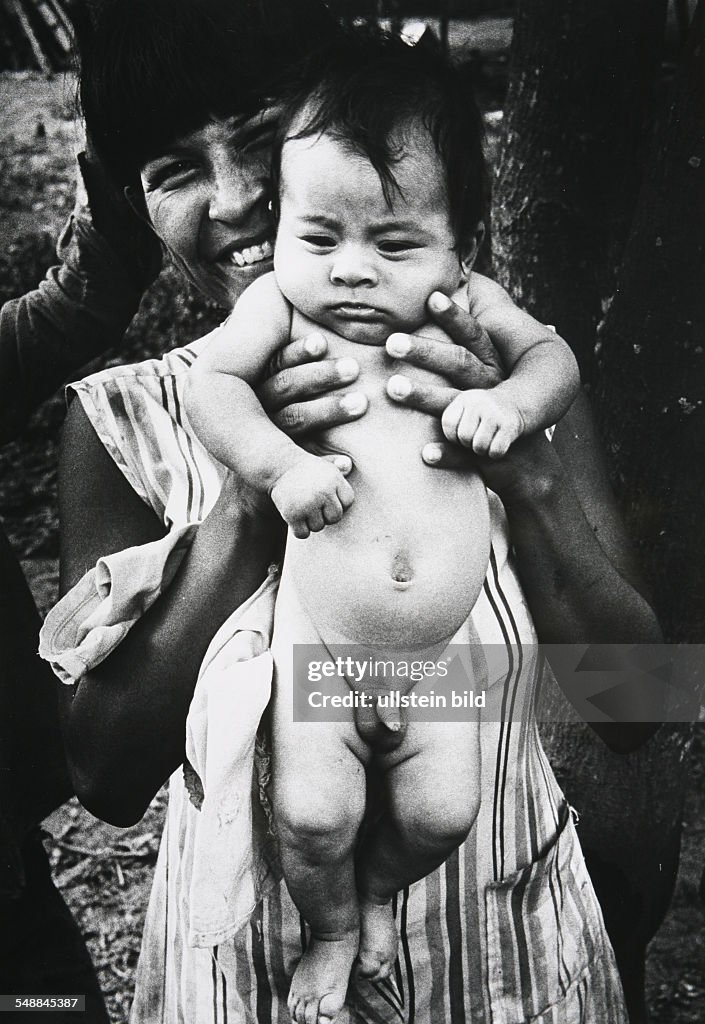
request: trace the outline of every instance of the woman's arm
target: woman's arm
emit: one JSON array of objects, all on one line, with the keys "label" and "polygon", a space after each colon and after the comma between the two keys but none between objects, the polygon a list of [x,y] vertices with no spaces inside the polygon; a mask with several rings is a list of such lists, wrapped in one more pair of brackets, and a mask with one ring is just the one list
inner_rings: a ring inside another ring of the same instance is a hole
[{"label": "woman's arm", "polygon": [[[281,542],[278,521],[269,518],[228,477],[215,507],[201,526],[171,586],[133,628],[114,653],[71,688],[62,688],[62,718],[70,772],[79,798],[96,815],[123,827],[139,819],[157,790],[183,760],[186,716],[203,656],[218,627],[259,585]],[[103,555],[157,539],[165,532],[159,521],[133,491],[102,446],[78,401],[74,401],[67,416],[60,463],[60,511],[62,526],[61,588],[65,592]]]},{"label": "woman's arm", "polygon": [[[489,487],[499,494],[506,508],[521,581],[541,642],[627,644],[661,642],[658,623],[644,592],[632,548],[612,496],[587,399],[581,394],[556,429],[552,444],[541,434],[520,440],[502,460],[473,460]],[[491,376],[492,359],[483,336],[476,350],[477,324],[456,307],[433,317],[464,349],[412,338],[406,358],[442,373],[453,383],[464,388],[478,364],[482,375]],[[440,416],[457,389],[431,388],[409,379],[403,394],[391,388],[389,397]],[[658,709],[654,709],[654,722],[644,726],[592,726],[614,748],[622,750],[635,746],[657,727]],[[429,445],[423,455],[431,466],[467,465],[468,454],[449,445]],[[644,707],[634,708],[634,718],[644,720]],[[461,353],[451,357],[448,348]]]},{"label": "woman's arm", "polygon": [[82,179],[75,207],[56,245],[59,263],[50,269],[37,289],[4,304],[0,312],[0,444],[12,439],[24,426],[33,409],[82,366],[107,349],[119,344],[124,332],[136,312],[143,294],[160,270],[161,249],[154,233],[141,222],[108,180],[98,163],[81,154],[79,162]]}]

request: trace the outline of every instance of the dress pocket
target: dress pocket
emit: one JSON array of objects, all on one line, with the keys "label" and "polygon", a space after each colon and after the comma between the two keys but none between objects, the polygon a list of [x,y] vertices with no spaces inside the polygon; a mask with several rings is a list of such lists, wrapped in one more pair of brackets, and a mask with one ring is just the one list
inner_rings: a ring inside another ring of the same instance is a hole
[{"label": "dress pocket", "polygon": [[[613,956],[604,928],[601,911],[588,875],[570,811],[566,808],[565,816],[555,841],[541,858],[510,877],[489,885],[485,894],[487,930],[487,971],[492,1024],[522,1024],[533,1021],[568,1021],[568,1006],[577,994],[581,1005],[591,1002],[589,973],[604,970],[609,974],[597,986],[607,1003],[620,1007],[622,996]],[[579,1011],[569,1024],[581,1019],[603,1020],[590,1014],[586,1017]]]}]

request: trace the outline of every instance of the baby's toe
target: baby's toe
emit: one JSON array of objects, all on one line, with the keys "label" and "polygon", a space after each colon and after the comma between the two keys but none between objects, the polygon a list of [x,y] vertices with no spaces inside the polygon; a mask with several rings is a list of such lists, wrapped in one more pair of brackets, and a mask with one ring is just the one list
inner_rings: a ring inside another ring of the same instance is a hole
[{"label": "baby's toe", "polygon": [[338,993],[330,993],[322,997],[318,1006],[318,1013],[317,1024],[333,1024],[344,1006],[345,996]]},{"label": "baby's toe", "polygon": [[384,980],[391,975],[392,964],[380,953],[365,951],[361,950],[357,962],[357,972],[359,976],[373,982]]}]

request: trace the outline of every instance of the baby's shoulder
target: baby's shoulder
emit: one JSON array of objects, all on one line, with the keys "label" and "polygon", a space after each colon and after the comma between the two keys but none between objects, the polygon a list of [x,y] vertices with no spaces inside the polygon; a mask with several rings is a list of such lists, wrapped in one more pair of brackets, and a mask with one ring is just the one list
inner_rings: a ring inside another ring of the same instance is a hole
[{"label": "baby's shoulder", "polygon": [[476,317],[480,316],[485,310],[504,305],[509,306],[514,306],[513,301],[503,287],[493,280],[474,271],[469,274],[468,282],[463,290],[465,298],[463,308]]},{"label": "baby's shoulder", "polygon": [[259,304],[277,307],[281,304],[289,305],[279,288],[275,273],[271,271],[257,278],[242,292],[235,305],[235,309],[243,306]]}]

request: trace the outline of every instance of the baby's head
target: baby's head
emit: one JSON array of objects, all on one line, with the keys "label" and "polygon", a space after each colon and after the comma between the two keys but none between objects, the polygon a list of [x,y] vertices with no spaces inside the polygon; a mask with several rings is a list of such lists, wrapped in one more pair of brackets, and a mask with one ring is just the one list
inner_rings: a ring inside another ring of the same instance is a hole
[{"label": "baby's head", "polygon": [[425,302],[434,289],[451,294],[467,276],[481,241],[486,179],[482,148],[482,123],[467,86],[433,48],[409,46],[389,36],[354,36],[312,63],[305,80],[285,109],[274,157],[275,214],[279,217],[274,267],[281,290],[298,310],[349,339],[382,345],[392,330],[413,330],[425,322]]}]

